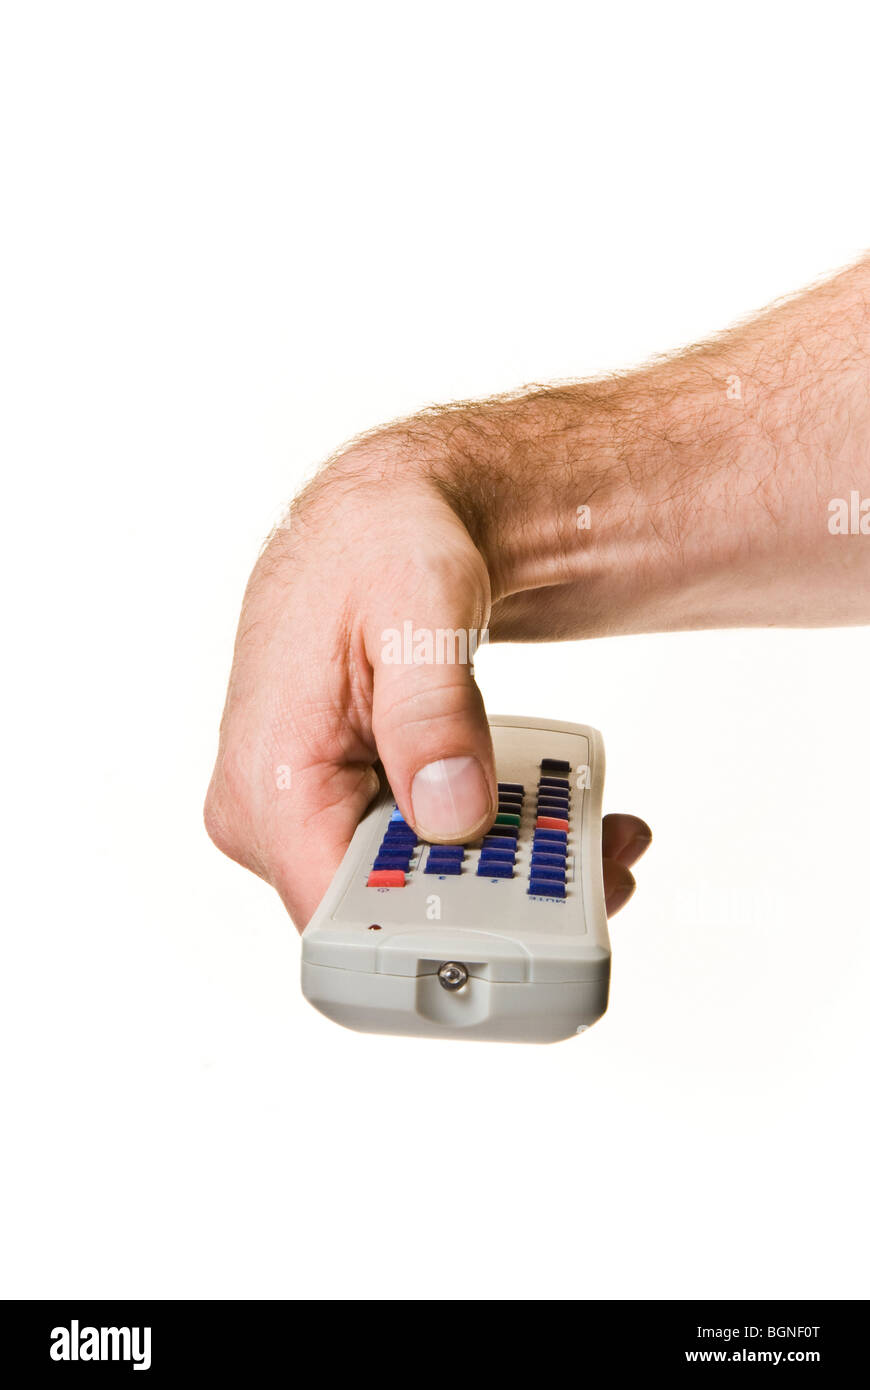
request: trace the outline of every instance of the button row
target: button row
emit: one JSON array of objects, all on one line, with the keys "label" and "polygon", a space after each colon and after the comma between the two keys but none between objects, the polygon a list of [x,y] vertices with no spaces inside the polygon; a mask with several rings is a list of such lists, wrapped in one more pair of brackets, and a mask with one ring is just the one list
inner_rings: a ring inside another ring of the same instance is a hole
[{"label": "button row", "polygon": [[418,842],[416,833],[396,808],[392,814],[367,881],[367,886],[384,887],[404,887],[412,858]]},{"label": "button row", "polygon": [[525,792],[523,784],[500,782],[498,786],[498,808],[495,821],[488,834],[483,838],[477,869],[477,876],[495,879],[499,878],[508,879],[513,877]]},{"label": "button row", "polygon": [[561,774],[570,772],[570,762],[554,759],[542,759],[537,791],[536,814],[527,892],[530,895],[564,899],[566,895],[567,861],[567,845],[570,828],[570,780]]}]

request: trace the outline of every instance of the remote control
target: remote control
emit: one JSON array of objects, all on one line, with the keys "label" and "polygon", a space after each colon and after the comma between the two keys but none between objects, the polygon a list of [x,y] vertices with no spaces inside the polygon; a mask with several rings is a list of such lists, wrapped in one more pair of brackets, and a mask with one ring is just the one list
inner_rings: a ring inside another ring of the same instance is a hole
[{"label": "remote control", "polygon": [[584,1031],[606,1011],[610,960],[601,857],[601,805],[604,770],[604,745],[597,730],[576,724],[499,716],[490,718],[500,798],[495,822],[486,836],[460,847],[423,843],[402,816],[388,786],[383,787],[365,815],[324,898],[302,936],[302,990],[319,1011],[347,1027],[370,1032],[461,1039],[551,1043]]}]

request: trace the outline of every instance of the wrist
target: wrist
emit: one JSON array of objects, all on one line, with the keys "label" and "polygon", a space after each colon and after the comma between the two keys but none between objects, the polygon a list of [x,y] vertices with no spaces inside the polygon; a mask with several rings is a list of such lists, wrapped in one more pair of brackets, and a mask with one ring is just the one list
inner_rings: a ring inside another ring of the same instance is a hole
[{"label": "wrist", "polygon": [[661,624],[667,593],[678,590],[685,560],[668,508],[670,488],[662,475],[661,458],[649,445],[654,405],[640,373],[616,380],[547,389],[512,398],[461,405],[425,418],[426,447],[414,450],[421,466],[458,513],[488,565],[496,611],[523,611],[515,631],[498,620],[499,636],[546,639],[643,630]]}]

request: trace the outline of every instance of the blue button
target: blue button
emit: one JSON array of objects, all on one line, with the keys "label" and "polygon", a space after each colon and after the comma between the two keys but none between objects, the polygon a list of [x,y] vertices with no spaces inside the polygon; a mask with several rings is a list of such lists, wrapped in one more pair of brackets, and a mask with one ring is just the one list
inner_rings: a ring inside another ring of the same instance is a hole
[{"label": "blue button", "polygon": [[481,858],[492,859],[496,859],[513,863],[516,857],[516,851],[512,848],[504,848],[489,846],[485,846],[481,851]]},{"label": "blue button", "polygon": [[566,864],[566,852],[548,852],[533,850],[531,858],[531,865],[533,870],[537,864],[555,866],[564,868]]},{"label": "blue button", "polygon": [[398,808],[395,808],[391,814],[390,819],[390,823],[400,823],[404,825],[407,823]]},{"label": "blue button", "polygon": [[513,878],[513,864],[499,861],[487,861],[481,860],[478,865],[477,872],[477,876],[496,878]]},{"label": "blue button", "polygon": [[427,874],[435,874],[452,875],[457,876],[461,874],[461,865],[458,861],[452,860],[434,860],[428,859],[424,872]]},{"label": "blue button", "polygon": [[483,840],[483,849],[491,847],[496,848],[507,848],[514,849],[516,846],[516,839],[506,835],[496,835],[487,835]]},{"label": "blue button", "polygon": [[565,778],[550,776],[540,776],[538,786],[541,789],[546,786],[570,791],[571,787],[569,779]]},{"label": "blue button", "polygon": [[564,810],[566,814],[570,811],[570,801],[566,798],[562,799],[548,796],[544,797],[538,797],[536,804],[539,813],[545,813],[545,808],[551,808],[560,810]]},{"label": "blue button", "polygon": [[465,852],[464,846],[459,845],[455,846],[451,845],[431,845],[429,851],[430,857],[435,856],[449,858],[455,858],[461,860]]},{"label": "blue button", "polygon": [[546,843],[558,843],[563,845],[567,845],[567,832],[561,830],[542,827],[535,830],[533,843],[536,845],[542,845]]},{"label": "blue button", "polygon": [[540,879],[531,880],[527,891],[529,895],[549,896],[559,898],[566,898],[566,889],[564,883]]},{"label": "blue button", "polygon": [[566,870],[564,866],[554,866],[542,865],[535,863],[530,870],[530,879],[537,879],[556,880],[564,883],[566,878]]},{"label": "blue button", "polygon": [[406,854],[396,853],[392,853],[385,851],[379,851],[374,862],[374,868],[396,868],[401,867],[407,870],[412,856],[410,852]]}]

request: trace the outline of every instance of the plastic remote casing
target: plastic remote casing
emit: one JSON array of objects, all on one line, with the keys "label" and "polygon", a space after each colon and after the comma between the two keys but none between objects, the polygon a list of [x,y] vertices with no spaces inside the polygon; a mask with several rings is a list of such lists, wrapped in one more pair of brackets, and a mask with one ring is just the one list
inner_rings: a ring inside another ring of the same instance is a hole
[{"label": "plastic remote casing", "polygon": [[[366,813],[327,892],[302,936],[302,990],[314,1007],[344,1026],[367,1032],[492,1041],[554,1042],[586,1030],[607,1008],[611,956],[604,899],[601,851],[601,809],[605,752],[600,734],[589,726],[497,715],[490,719],[499,788],[508,786],[496,825],[486,836],[458,851],[421,843],[401,818],[389,787],[385,785]],[[371,876],[381,880],[403,886],[368,886]],[[386,864],[407,863],[407,870],[373,866]]]}]

